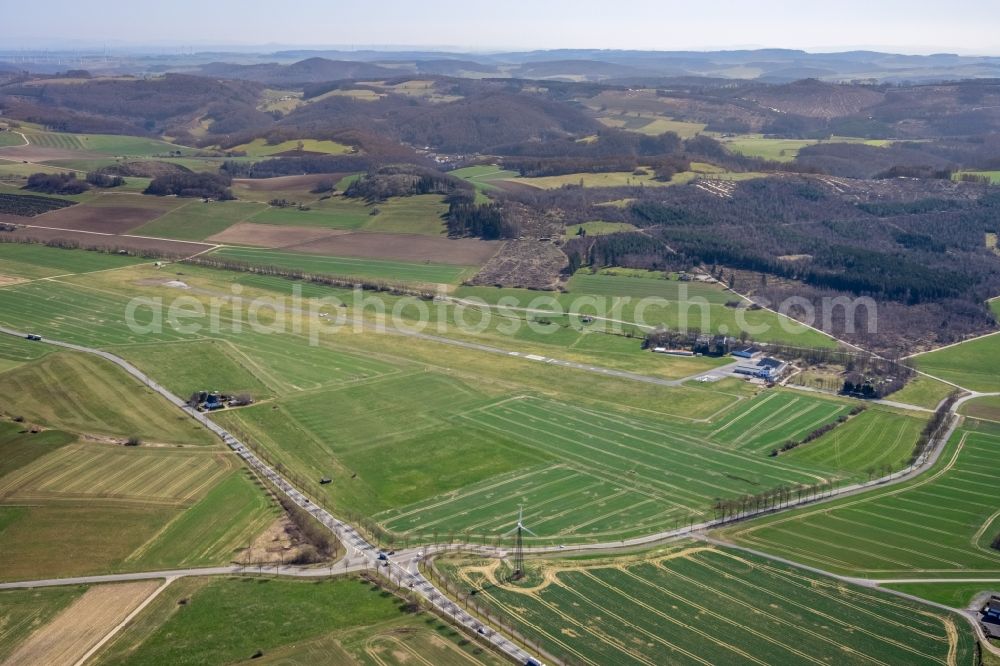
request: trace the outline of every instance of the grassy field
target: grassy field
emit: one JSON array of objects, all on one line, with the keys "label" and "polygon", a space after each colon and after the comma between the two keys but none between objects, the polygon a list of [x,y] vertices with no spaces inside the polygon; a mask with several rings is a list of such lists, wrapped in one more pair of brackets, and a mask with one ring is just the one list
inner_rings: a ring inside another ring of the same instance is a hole
[{"label": "grassy field", "polygon": [[229,150],[235,151],[246,152],[248,157],[258,158],[274,156],[280,153],[299,150],[310,152],[337,155],[348,154],[354,150],[349,146],[328,140],[307,139],[286,141],[276,144],[268,144],[265,139],[255,139],[254,141],[236,146]]},{"label": "grassy field", "polygon": [[464,587],[477,589],[476,603],[485,606],[565,662],[588,664],[784,664],[827,663],[834,654],[837,664],[971,664],[976,643],[963,619],[875,591],[851,586],[809,572],[727,550],[697,547],[679,548],[657,556],[623,561],[540,563],[523,585],[498,584],[494,565],[458,567],[456,575]]},{"label": "grassy field", "polygon": [[887,399],[897,402],[914,405],[930,409],[934,409],[947,397],[956,390],[953,386],[930,378],[923,375],[918,375],[908,383],[903,389],[890,395]]},{"label": "grassy field", "polygon": [[308,206],[310,210],[300,210],[296,207],[276,208],[269,208],[255,215],[252,219],[253,223],[265,224],[320,227],[334,229],[360,229],[372,221],[371,209],[360,200],[351,199],[341,196],[334,196],[327,200],[310,202]]},{"label": "grassy field", "polygon": [[183,505],[191,502],[220,480],[230,468],[229,463],[221,462],[217,455],[175,449],[100,445],[89,443],[63,446],[56,452],[41,457],[0,479],[0,498],[7,502],[20,502],[55,500],[74,500],[92,498],[141,502],[160,505]]},{"label": "grassy field", "polygon": [[32,463],[39,458],[55,451],[76,440],[73,435],[56,430],[48,430],[37,433],[31,433],[24,424],[11,422],[0,422],[0,483],[9,474]]},{"label": "grassy field", "polygon": [[42,245],[31,245],[12,243],[0,243],[0,275],[17,278],[36,279],[62,275],[120,268],[148,261],[141,258],[83,250],[54,248]]},{"label": "grassy field", "polygon": [[593,221],[580,224],[571,225],[566,228],[566,237],[571,238],[581,235],[581,229],[587,236],[604,235],[629,231],[633,231],[637,228],[628,223],[616,223],[600,221]]},{"label": "grassy field", "polygon": [[988,178],[993,184],[1000,183],[1000,171],[978,171],[964,170],[956,172],[953,176],[954,179],[959,179],[964,175],[969,175]]},{"label": "grassy field", "polygon": [[139,616],[128,632],[123,632],[97,656],[97,664],[227,664],[253,659],[253,663],[271,664],[326,663],[386,666],[390,664],[431,663],[444,666],[495,665],[504,662],[470,642],[434,616],[408,612],[402,601],[357,578],[341,578],[331,581],[305,582],[262,578],[186,579],[172,585]]},{"label": "grassy field", "polygon": [[918,356],[913,359],[916,366],[920,370],[949,381],[968,389],[986,392],[1000,392],[1000,334],[987,337],[976,339],[951,347]]},{"label": "grassy field", "polygon": [[121,437],[138,436],[150,441],[202,445],[212,443],[214,438],[193,420],[181,413],[150,389],[142,387],[122,370],[109,362],[87,355],[61,352],[48,355],[39,360],[4,373],[0,382],[0,399],[9,413],[71,431]]},{"label": "grassy field", "polygon": [[734,137],[721,139],[731,152],[750,157],[757,157],[763,159],[780,162],[793,162],[801,149],[810,146],[822,143],[862,143],[866,145],[881,147],[890,143],[883,140],[869,140],[846,137],[835,137],[828,141],[769,138],[762,135],[741,135]]},{"label": "grassy field", "polygon": [[[714,430],[704,426],[682,427],[533,398],[505,399],[462,414],[459,421],[471,427],[485,428],[530,448],[534,453],[519,470],[378,515],[388,529],[398,532],[454,531],[492,537],[504,531],[520,503],[526,506],[525,520],[542,539],[599,539],[622,534],[634,535],[668,529],[704,518],[716,497],[738,497],[785,485],[806,485],[830,481],[838,475],[815,467],[792,465],[762,456],[757,449],[766,449],[788,437],[799,436],[832,419],[844,408],[836,403],[808,399],[772,393],[717,420]],[[736,433],[757,433],[744,438]]]},{"label": "grassy field", "polygon": [[479,165],[475,166],[460,168],[450,172],[450,175],[464,179],[471,183],[482,193],[487,193],[499,189],[495,183],[498,181],[509,180],[518,176],[517,172],[503,169],[496,165]]},{"label": "grassy field", "polygon": [[907,593],[925,599],[959,609],[964,609],[969,607],[974,598],[986,592],[1000,593],[1000,582],[995,583],[904,583],[886,584],[882,587]]},{"label": "grassy field", "polygon": [[417,263],[363,258],[337,257],[273,250],[228,247],[213,251],[212,256],[251,264],[272,266],[314,274],[379,279],[390,281],[453,284],[458,282],[470,272],[471,267],[429,263]]},{"label": "grassy field", "polygon": [[37,145],[41,147],[104,153],[110,155],[145,157],[167,154],[178,151],[190,154],[193,150],[185,147],[150,138],[119,135],[77,134],[46,132],[25,132],[32,145]]},{"label": "grassy field", "polygon": [[970,416],[981,419],[1000,422],[1000,397],[994,396],[972,400],[964,404],[961,408],[961,413]]},{"label": "grassy field", "polygon": [[7,131],[0,131],[0,147],[20,146],[25,145],[24,138],[18,133]]},{"label": "grassy field", "polygon": [[235,559],[235,552],[249,543],[280,515],[280,509],[250,480],[248,471],[231,471],[198,501],[163,527],[157,534],[126,558],[126,564],[136,563],[148,569],[208,566]]},{"label": "grassy field", "polygon": [[674,329],[696,329],[733,335],[746,328],[756,340],[782,342],[809,347],[832,347],[837,344],[829,337],[769,311],[733,307],[743,301],[717,284],[664,279],[662,274],[644,272],[635,276],[602,273],[592,274],[585,270],[577,273],[566,285],[567,293],[557,294],[516,289],[501,289],[490,287],[460,287],[454,295],[465,298],[476,297],[495,304],[503,297],[512,297],[511,306],[543,309],[556,309],[553,298],[564,312],[571,311],[653,326],[661,325]]},{"label": "grassy field", "polygon": [[200,241],[222,231],[236,223],[247,219],[265,210],[265,206],[257,203],[236,201],[204,203],[198,199],[173,210],[161,217],[134,230],[132,234],[184,240]]},{"label": "grassy field", "polygon": [[810,443],[801,446],[781,455],[787,460],[810,465],[829,467],[872,476],[883,476],[883,468],[899,469],[908,459],[927,419],[910,414],[896,413],[877,408],[870,409]]},{"label": "grassy field", "polygon": [[[429,536],[436,529],[493,537],[509,520],[522,496],[527,498],[547,540],[592,539],[664,529],[709,512],[716,497],[737,497],[784,485],[797,486],[858,477],[858,471],[828,455],[821,466],[768,457],[769,450],[789,439],[798,439],[845,412],[850,402],[781,391],[765,392],[733,379],[707,385],[664,387],[605,376],[596,392],[594,374],[513,357],[411,338],[345,330],[313,347],[304,334],[206,331],[211,340],[165,327],[163,332],[143,336],[121,326],[122,311],[131,296],[172,298],[179,292],[162,286],[163,271],[143,266],[39,285],[33,283],[0,290],[0,322],[34,321],[42,334],[115,349],[182,396],[196,389],[247,390],[266,402],[215,416],[225,424],[248,432],[250,439],[307,481],[309,491],[346,516],[373,516],[394,530]],[[590,361],[632,358],[652,371],[658,361],[682,377],[724,362],[713,359],[662,359],[638,351],[637,339],[558,330],[549,343],[533,332],[506,338],[502,348],[560,350],[558,357]],[[278,278],[184,266],[182,279],[192,287],[183,294],[207,302],[210,294],[228,294],[238,284],[244,297],[286,295],[292,283]],[[636,295],[651,289],[678,290],[683,283],[654,277],[599,276],[596,284],[629,285]],[[296,282],[305,296],[343,294],[341,290]],[[728,295],[711,285],[694,284],[717,302]],[[333,477],[338,483],[319,487],[320,476]]]},{"label": "grassy field", "polygon": [[37,629],[47,624],[50,620],[84,593],[87,588],[82,586],[64,586],[60,587],[17,590],[0,590],[0,662],[5,662],[15,648]]},{"label": "grassy field", "polygon": [[682,138],[691,138],[705,130],[706,124],[675,120],[663,115],[647,112],[625,112],[614,115],[605,115],[597,119],[607,126],[643,134],[649,136],[657,136],[666,132],[674,132]]},{"label": "grassy field", "polygon": [[837,572],[860,574],[873,577],[889,577],[904,574],[908,577],[941,577],[976,574],[1000,575],[1000,552],[990,549],[988,544],[1000,530],[992,491],[999,468],[996,453],[1000,440],[1000,428],[982,426],[976,429],[960,429],[953,438],[933,473],[889,489],[879,489],[817,508],[799,510],[726,530],[727,534],[738,542]]},{"label": "grassy field", "polygon": [[418,234],[433,236],[442,236],[447,234],[444,219],[449,207],[439,195],[421,195],[408,197],[398,197],[377,205],[378,215],[371,217],[371,221],[363,226],[367,230],[376,232],[393,233]]}]

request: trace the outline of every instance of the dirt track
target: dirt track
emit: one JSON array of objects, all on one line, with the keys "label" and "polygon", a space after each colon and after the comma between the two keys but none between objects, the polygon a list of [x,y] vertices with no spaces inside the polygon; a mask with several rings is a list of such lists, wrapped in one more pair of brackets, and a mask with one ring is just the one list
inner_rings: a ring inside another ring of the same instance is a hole
[{"label": "dirt track", "polygon": [[3,666],[30,664],[44,664],[48,666],[73,666],[95,645],[126,618],[128,614],[160,586],[159,580],[97,586],[92,588],[47,624],[36,631],[4,662]]}]

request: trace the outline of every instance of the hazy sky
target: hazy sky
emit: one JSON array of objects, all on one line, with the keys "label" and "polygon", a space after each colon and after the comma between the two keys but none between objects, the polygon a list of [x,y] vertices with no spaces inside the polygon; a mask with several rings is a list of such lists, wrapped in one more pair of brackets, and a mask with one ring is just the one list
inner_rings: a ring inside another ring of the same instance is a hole
[{"label": "hazy sky", "polygon": [[876,48],[917,53],[942,51],[1000,55],[1000,3],[996,0],[966,0],[960,3],[923,0],[635,0],[358,0],[129,0],[125,2],[96,3],[73,0],[4,0],[0,48],[54,47],[58,45],[148,44],[196,47],[207,45],[428,46],[483,50],[568,47],[657,49],[661,50],[735,48],[764,46],[827,50],[849,48]]}]

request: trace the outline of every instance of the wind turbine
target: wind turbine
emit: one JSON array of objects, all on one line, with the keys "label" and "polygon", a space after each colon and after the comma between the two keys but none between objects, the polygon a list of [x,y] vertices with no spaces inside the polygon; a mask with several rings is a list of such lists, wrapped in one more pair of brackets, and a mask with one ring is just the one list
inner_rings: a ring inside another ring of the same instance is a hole
[{"label": "wind turbine", "polygon": [[515,527],[503,535],[508,536],[512,534],[516,534],[515,538],[514,557],[514,571],[510,579],[516,581],[524,576],[523,532],[527,532],[530,535],[538,537],[535,533],[523,525],[523,505],[519,505],[519,510],[518,519]]}]

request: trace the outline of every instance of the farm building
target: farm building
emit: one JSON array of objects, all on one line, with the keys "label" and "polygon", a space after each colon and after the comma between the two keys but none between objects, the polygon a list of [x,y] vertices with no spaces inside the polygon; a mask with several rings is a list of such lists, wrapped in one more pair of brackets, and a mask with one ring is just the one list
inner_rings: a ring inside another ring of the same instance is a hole
[{"label": "farm building", "polygon": [[747,348],[740,349],[732,352],[732,356],[743,359],[753,359],[761,353],[753,347],[749,347]]},{"label": "farm building", "polygon": [[984,631],[989,638],[1000,639],[1000,596],[993,595],[988,601],[981,611],[982,615],[981,622]]},{"label": "farm building", "polygon": [[734,373],[761,379],[769,381],[773,381],[780,377],[787,367],[788,363],[769,357],[765,357],[754,362],[746,363],[742,363],[734,369]]}]

